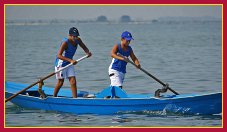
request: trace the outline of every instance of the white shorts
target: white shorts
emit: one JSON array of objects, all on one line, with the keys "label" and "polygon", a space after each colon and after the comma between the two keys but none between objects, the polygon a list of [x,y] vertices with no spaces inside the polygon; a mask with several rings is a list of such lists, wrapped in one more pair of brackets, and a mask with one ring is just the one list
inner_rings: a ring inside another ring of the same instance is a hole
[{"label": "white shorts", "polygon": [[124,78],[125,74],[121,72],[111,69],[109,69],[109,77],[110,75],[111,86],[118,86],[118,87],[123,85]]},{"label": "white shorts", "polygon": [[[74,66],[73,65],[57,73],[56,74],[56,79],[68,79],[66,78],[76,76],[75,73]],[[55,71],[59,70],[59,69],[63,67],[55,67]]]}]

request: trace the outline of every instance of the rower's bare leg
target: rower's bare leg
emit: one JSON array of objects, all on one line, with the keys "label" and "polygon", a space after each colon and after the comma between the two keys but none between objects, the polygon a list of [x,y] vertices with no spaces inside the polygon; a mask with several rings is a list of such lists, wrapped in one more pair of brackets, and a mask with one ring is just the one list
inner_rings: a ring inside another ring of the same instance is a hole
[{"label": "rower's bare leg", "polygon": [[57,95],[64,82],[64,79],[58,79],[58,81],[55,87],[54,91],[54,95],[52,96],[57,97]]},{"label": "rower's bare leg", "polygon": [[69,81],[71,86],[72,94],[72,96],[73,98],[77,98],[77,89],[76,78],[74,77],[69,77]]}]

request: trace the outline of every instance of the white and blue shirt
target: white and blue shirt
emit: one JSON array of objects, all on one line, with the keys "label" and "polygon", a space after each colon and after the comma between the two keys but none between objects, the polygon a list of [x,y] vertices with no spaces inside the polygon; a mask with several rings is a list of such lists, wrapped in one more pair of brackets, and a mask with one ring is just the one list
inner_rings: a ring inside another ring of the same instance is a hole
[{"label": "white and blue shirt", "polygon": [[[126,68],[127,62],[126,62],[122,60],[120,60],[113,58],[111,63],[109,67],[111,69],[113,69],[123,73],[126,73]],[[121,54],[123,56],[129,57],[132,50],[132,49],[129,45],[128,48],[125,52],[121,47],[121,44],[118,44],[118,49],[117,54]]]},{"label": "white and blue shirt", "polygon": [[[65,42],[67,43],[67,47],[69,47],[63,52],[63,56],[67,58],[73,59],[74,54],[75,55],[77,48],[77,47],[79,43],[79,41],[74,42],[77,44],[74,46],[69,42],[68,38],[63,38],[60,46],[61,48],[61,45]],[[55,65],[57,67],[63,67],[69,64],[71,63],[67,61],[64,61],[60,59],[57,57],[56,56]]]}]

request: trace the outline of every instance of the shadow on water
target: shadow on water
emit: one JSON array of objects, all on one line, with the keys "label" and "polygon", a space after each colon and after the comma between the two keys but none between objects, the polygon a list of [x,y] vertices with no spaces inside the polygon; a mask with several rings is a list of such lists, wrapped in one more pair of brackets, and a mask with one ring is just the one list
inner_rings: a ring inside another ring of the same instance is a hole
[{"label": "shadow on water", "polygon": [[[123,125],[121,126],[127,126],[131,124],[137,124],[134,126],[141,127],[165,127],[169,126],[170,127],[190,127],[197,126],[202,127],[207,126],[205,127],[214,126],[221,126],[218,122],[222,120],[222,114],[210,115],[194,115],[178,113],[174,113],[163,111],[142,111],[140,112],[126,112],[116,115],[112,118],[113,122],[118,123]],[[174,122],[178,120],[183,120],[182,123],[182,125],[177,125],[172,122]],[[151,125],[145,124],[147,123],[142,124],[138,123],[133,123],[136,122],[147,122]],[[206,125],[205,124],[199,122],[208,122]],[[190,123],[194,121],[196,122],[192,123]],[[157,125],[156,122],[159,122]],[[146,120],[149,119],[151,120]],[[122,125],[117,125],[120,126]]]},{"label": "shadow on water", "polygon": [[[7,113],[13,115],[18,119],[23,118],[34,118],[35,120],[29,122],[16,124],[17,126],[48,127],[87,127],[85,126],[94,127],[122,127],[133,126],[141,127],[164,126],[175,126],[168,121],[175,120],[179,120],[183,119],[187,121],[196,120],[201,121],[208,122],[212,121],[214,126],[220,126],[220,124],[215,122],[215,121],[219,122],[222,118],[222,114],[212,115],[188,115],[180,113],[172,113],[164,110],[162,111],[144,111],[136,112],[132,111],[124,112],[120,112],[116,114],[110,115],[85,114],[81,114],[77,115],[78,114],[65,113],[53,111],[38,110],[30,109],[26,109],[19,107],[15,105],[11,105],[6,107]],[[9,120],[5,125],[9,127],[8,123],[12,124],[15,120]],[[192,126],[196,126],[196,124],[191,124]],[[188,125],[186,121],[185,126]],[[155,124],[156,121],[159,124]],[[53,123],[46,123],[51,122]]]}]

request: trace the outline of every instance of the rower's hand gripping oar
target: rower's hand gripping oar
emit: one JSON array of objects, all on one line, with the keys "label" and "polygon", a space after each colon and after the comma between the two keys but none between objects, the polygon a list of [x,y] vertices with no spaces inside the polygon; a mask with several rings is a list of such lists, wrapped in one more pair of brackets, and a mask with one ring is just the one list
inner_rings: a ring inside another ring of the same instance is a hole
[{"label": "rower's hand gripping oar", "polygon": [[[45,77],[44,77],[40,79],[36,82],[30,85],[17,93],[11,96],[4,101],[7,102],[15,97],[21,93],[25,91],[39,83],[42,82],[47,79],[59,72],[73,65],[73,63],[71,63],[66,66],[52,73],[51,73]],[[75,61],[79,62],[83,60],[89,56],[87,55],[85,56],[84,56],[80,58],[77,60]]]},{"label": "rower's hand gripping oar", "polygon": [[162,85],[163,85],[164,88],[169,90],[175,94],[178,95],[180,94],[178,93],[169,87],[169,85],[164,83],[158,79],[154,76],[152,75],[148,72],[142,68],[137,66],[136,64],[131,61],[127,58],[123,57],[125,56],[119,55],[120,56],[124,58],[124,62],[125,61],[130,63],[139,69],[152,78],[158,82]]}]

